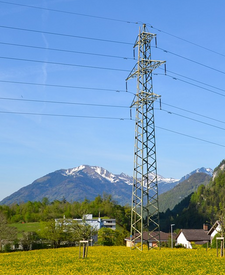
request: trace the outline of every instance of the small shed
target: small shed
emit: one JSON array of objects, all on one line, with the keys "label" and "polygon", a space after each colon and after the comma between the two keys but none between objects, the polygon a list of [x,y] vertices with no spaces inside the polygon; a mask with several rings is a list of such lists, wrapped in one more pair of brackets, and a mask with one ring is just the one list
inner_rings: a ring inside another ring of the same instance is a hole
[{"label": "small shed", "polygon": [[176,243],[178,244],[182,244],[184,247],[193,249],[192,248],[192,244],[191,243],[193,242],[200,245],[210,242],[210,236],[208,235],[208,231],[207,231],[203,229],[181,229],[176,239]]}]

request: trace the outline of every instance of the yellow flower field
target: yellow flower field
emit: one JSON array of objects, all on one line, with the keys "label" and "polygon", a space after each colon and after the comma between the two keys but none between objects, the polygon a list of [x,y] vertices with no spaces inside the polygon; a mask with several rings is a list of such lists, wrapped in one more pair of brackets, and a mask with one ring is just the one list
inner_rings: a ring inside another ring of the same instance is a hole
[{"label": "yellow flower field", "polygon": [[218,257],[215,249],[207,250],[203,249],[195,249],[191,250],[185,249],[175,249],[164,248],[141,252],[137,250],[131,250],[125,247],[94,247],[89,247],[87,259],[79,258],[79,247],[41,250],[24,252],[0,253],[0,274],[20,275],[47,274],[98,274],[225,274],[225,257]]}]

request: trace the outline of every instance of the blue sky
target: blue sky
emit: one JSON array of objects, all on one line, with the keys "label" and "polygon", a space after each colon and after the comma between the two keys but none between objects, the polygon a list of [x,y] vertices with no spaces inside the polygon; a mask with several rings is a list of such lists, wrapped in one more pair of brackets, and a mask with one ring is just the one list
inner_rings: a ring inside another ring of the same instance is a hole
[{"label": "blue sky", "polygon": [[[143,23],[146,23],[149,31],[157,34],[157,49],[152,42],[152,58],[156,60],[165,60],[167,64],[167,76],[162,68],[154,71],[153,82],[154,92],[162,96],[162,110],[159,110],[159,102],[155,102],[155,114],[158,173],[165,177],[179,178],[195,169],[203,166],[214,169],[224,157],[225,147],[224,137],[225,123],[224,119],[225,87],[224,83],[225,65],[225,19],[224,15],[225,3],[221,0],[215,1],[170,1],[143,1],[139,4],[135,1],[77,1],[39,0],[0,1],[0,28],[1,32],[0,45],[0,98],[0,131],[1,153],[0,200],[47,173],[63,168],[70,168],[85,164],[101,166],[116,174],[123,172],[129,175],[133,174],[134,121],[130,121],[130,107],[137,84],[132,80],[128,82],[129,93],[125,92],[125,80],[135,64],[133,58],[133,44]],[[98,105],[112,105],[107,107]]]}]

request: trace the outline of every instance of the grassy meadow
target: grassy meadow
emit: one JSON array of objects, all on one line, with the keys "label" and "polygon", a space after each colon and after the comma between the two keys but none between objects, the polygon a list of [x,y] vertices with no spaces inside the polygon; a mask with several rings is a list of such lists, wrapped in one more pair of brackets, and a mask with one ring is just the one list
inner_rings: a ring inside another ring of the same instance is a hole
[{"label": "grassy meadow", "polygon": [[18,238],[21,238],[22,236],[22,232],[37,232],[40,228],[40,223],[38,222],[31,222],[29,223],[13,223],[8,225],[11,226],[12,226],[17,228],[18,232]]},{"label": "grassy meadow", "polygon": [[156,249],[148,251],[147,249],[142,252],[124,247],[105,247],[97,246],[88,248],[88,255],[86,259],[79,258],[79,247],[40,250],[24,252],[0,253],[0,274],[14,274],[16,275],[25,274],[31,275],[36,274],[111,274],[200,274],[225,274],[225,257],[217,257],[216,249],[208,249],[208,251],[202,248],[190,250],[191,249],[172,249],[168,248]]}]

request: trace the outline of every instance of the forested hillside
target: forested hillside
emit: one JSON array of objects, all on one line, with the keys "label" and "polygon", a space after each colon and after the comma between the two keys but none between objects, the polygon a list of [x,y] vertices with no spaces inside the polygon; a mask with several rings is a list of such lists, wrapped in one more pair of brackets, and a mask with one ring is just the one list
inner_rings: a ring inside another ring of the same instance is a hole
[{"label": "forested hillside", "polygon": [[203,223],[207,223],[211,225],[218,219],[225,218],[225,160],[223,160],[218,167],[214,170],[214,174],[212,179],[208,185],[200,185],[196,191],[184,200],[179,203],[172,211],[168,210],[164,213],[161,214],[161,220],[162,230],[168,229],[168,224],[175,223],[177,228],[202,228]]},{"label": "forested hillside", "polygon": [[216,175],[213,181],[207,186],[200,186],[197,191],[197,192],[192,195],[191,200],[191,204],[195,206],[198,213],[208,219],[213,220],[221,215],[225,215],[225,170],[219,170],[221,169],[217,170]]},{"label": "forested hillside", "polygon": [[183,181],[178,184],[172,189],[164,193],[159,196],[159,204],[160,212],[165,212],[168,208],[171,210],[179,203],[185,198],[191,194],[191,193],[195,192],[200,185],[206,185],[210,182],[211,178],[211,176],[206,174],[207,173],[196,173],[192,175],[187,179]]}]

